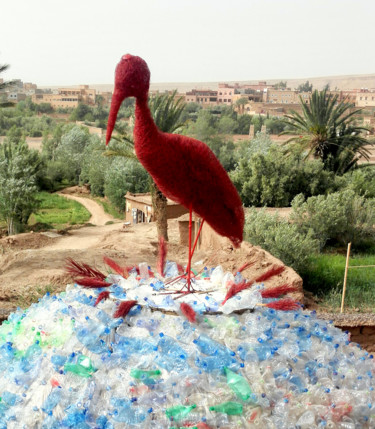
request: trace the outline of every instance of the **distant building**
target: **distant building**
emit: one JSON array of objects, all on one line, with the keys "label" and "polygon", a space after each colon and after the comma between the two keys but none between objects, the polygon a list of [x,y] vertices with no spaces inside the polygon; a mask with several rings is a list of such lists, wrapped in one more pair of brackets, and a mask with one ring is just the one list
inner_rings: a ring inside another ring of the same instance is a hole
[{"label": "distant building", "polygon": [[[32,101],[37,104],[44,103],[50,103],[53,108],[76,108],[80,102],[86,104],[91,105],[95,105],[96,94],[97,94],[95,89],[90,89],[88,85],[82,85],[77,88],[59,88],[57,94],[34,94],[32,97]],[[110,95],[105,95],[105,101],[109,96]]]},{"label": "distant building", "polygon": [[205,89],[193,89],[193,90],[186,93],[185,97],[185,101],[188,103],[197,103],[203,105],[209,106],[210,105],[216,105],[217,103],[217,91]]},{"label": "distant building", "polygon": [[37,85],[29,82],[25,82],[24,84],[23,82],[23,87],[24,91],[28,92],[30,91],[35,92],[37,89]]},{"label": "distant building", "polygon": [[7,100],[13,102],[18,103],[16,102],[22,101],[26,99],[26,94],[19,92],[8,92],[7,95]]},{"label": "distant building", "polygon": [[217,102],[218,104],[222,104],[231,105],[232,103],[233,97],[235,93],[235,87],[230,85],[226,83],[219,83],[217,93]]},{"label": "distant building", "polygon": [[299,92],[295,90],[287,89],[277,89],[271,88],[266,91],[264,97],[264,102],[268,103],[277,104],[300,104],[300,97],[305,104],[309,104],[309,100],[311,96],[311,92]]},{"label": "distant building", "polygon": [[362,89],[356,94],[356,98],[355,105],[358,107],[375,107],[375,89]]},{"label": "distant building", "polygon": [[[152,200],[151,193],[132,193],[128,192],[125,196],[126,203],[125,214],[125,222],[138,223],[150,222],[155,221],[155,217],[154,210],[152,204]],[[167,202],[167,219],[177,218],[189,211],[183,206],[173,201],[168,199]]]}]

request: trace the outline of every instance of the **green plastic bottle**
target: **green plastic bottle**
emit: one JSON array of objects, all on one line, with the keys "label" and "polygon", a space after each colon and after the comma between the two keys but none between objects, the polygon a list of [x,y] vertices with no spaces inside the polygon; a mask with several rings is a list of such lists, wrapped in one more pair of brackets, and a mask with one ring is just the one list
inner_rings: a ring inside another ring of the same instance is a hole
[{"label": "green plastic bottle", "polygon": [[243,408],[242,404],[235,402],[229,402],[231,401],[213,406],[212,405],[209,409],[216,412],[224,413],[228,415],[239,415],[243,413]]},{"label": "green plastic bottle", "polygon": [[135,369],[131,369],[130,374],[133,378],[140,379],[140,380],[148,378],[157,377],[161,375],[161,371],[159,370],[145,370]]},{"label": "green plastic bottle", "polygon": [[252,391],[248,383],[245,378],[238,374],[225,367],[224,370],[227,377],[227,384],[236,395],[236,396],[246,402],[252,395]]},{"label": "green plastic bottle", "polygon": [[91,375],[97,370],[93,366],[90,358],[86,356],[82,355],[78,358],[78,359],[76,364],[70,363],[66,363],[64,366],[64,370],[86,378],[93,376]]},{"label": "green plastic bottle", "polygon": [[130,375],[136,379],[140,380],[142,382],[146,385],[151,385],[156,383],[155,378],[161,377],[160,376],[162,371],[158,370],[149,370],[149,371],[137,369],[131,369],[130,374]]},{"label": "green plastic bottle", "polygon": [[196,404],[194,404],[190,406],[186,406],[180,405],[174,406],[167,409],[166,410],[166,414],[169,419],[176,421],[180,420],[184,418],[195,408],[196,408]]}]

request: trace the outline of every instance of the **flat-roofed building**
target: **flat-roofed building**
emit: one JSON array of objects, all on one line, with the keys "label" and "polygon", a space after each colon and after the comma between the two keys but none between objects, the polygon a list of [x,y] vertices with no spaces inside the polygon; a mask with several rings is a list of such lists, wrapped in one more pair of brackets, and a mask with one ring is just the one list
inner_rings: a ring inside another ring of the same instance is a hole
[{"label": "flat-roofed building", "polygon": [[210,105],[217,105],[217,91],[213,90],[205,89],[194,89],[186,93],[185,97],[185,101],[188,103],[196,103],[209,106]]},{"label": "flat-roofed building", "polygon": [[375,89],[364,89],[357,92],[355,105],[358,107],[375,107]]},{"label": "flat-roofed building", "polygon": [[222,104],[231,105],[233,101],[233,97],[235,93],[235,87],[230,85],[226,83],[219,83],[217,93],[217,104]]}]

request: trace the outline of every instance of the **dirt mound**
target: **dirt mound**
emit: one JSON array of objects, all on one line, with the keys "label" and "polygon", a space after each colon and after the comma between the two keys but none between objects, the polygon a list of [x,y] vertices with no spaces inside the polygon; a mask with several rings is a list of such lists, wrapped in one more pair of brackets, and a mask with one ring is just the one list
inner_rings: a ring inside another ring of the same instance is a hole
[{"label": "dirt mound", "polygon": [[64,190],[59,191],[60,194],[74,195],[89,196],[90,194],[90,190],[88,186],[75,186],[71,187],[62,189]]},{"label": "dirt mound", "polygon": [[27,249],[38,249],[43,247],[53,242],[54,238],[49,236],[44,233],[37,233],[31,232],[29,233],[24,233],[12,236],[6,237],[0,239],[0,252],[5,253],[12,251],[17,251]]}]

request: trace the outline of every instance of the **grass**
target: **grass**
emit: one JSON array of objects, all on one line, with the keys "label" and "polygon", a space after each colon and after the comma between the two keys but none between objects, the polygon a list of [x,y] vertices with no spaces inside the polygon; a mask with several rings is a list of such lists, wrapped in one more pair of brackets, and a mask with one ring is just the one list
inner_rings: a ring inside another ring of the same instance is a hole
[{"label": "grass", "polygon": [[77,202],[72,200],[69,200],[56,194],[51,194],[47,192],[40,192],[37,199],[40,201],[40,206],[37,212],[32,214],[29,220],[29,226],[43,224],[48,228],[48,226],[58,228],[68,225],[83,224],[87,222],[90,218],[90,214],[87,209]]},{"label": "grass", "polygon": [[[336,311],[340,308],[346,260],[346,255],[334,253],[325,253],[311,256],[309,267],[302,275],[305,289],[310,291],[318,297],[319,305]],[[366,311],[375,311],[375,267],[370,267],[366,268],[353,268],[348,270],[347,285],[345,300],[345,308],[349,310]],[[350,257],[349,266],[366,265],[375,265],[375,255],[371,254],[354,254]]]},{"label": "grass", "polygon": [[124,213],[120,211],[110,203],[107,199],[98,197],[94,197],[93,199],[99,204],[101,205],[106,213],[111,215],[115,218],[117,219],[124,220]]},{"label": "grass", "polygon": [[37,302],[39,298],[41,298],[47,293],[51,293],[51,294],[55,293],[56,287],[52,285],[45,285],[43,286],[38,286],[34,288],[32,292],[27,293],[27,292],[19,296],[16,305],[22,308],[25,308],[29,307],[32,303]]}]

